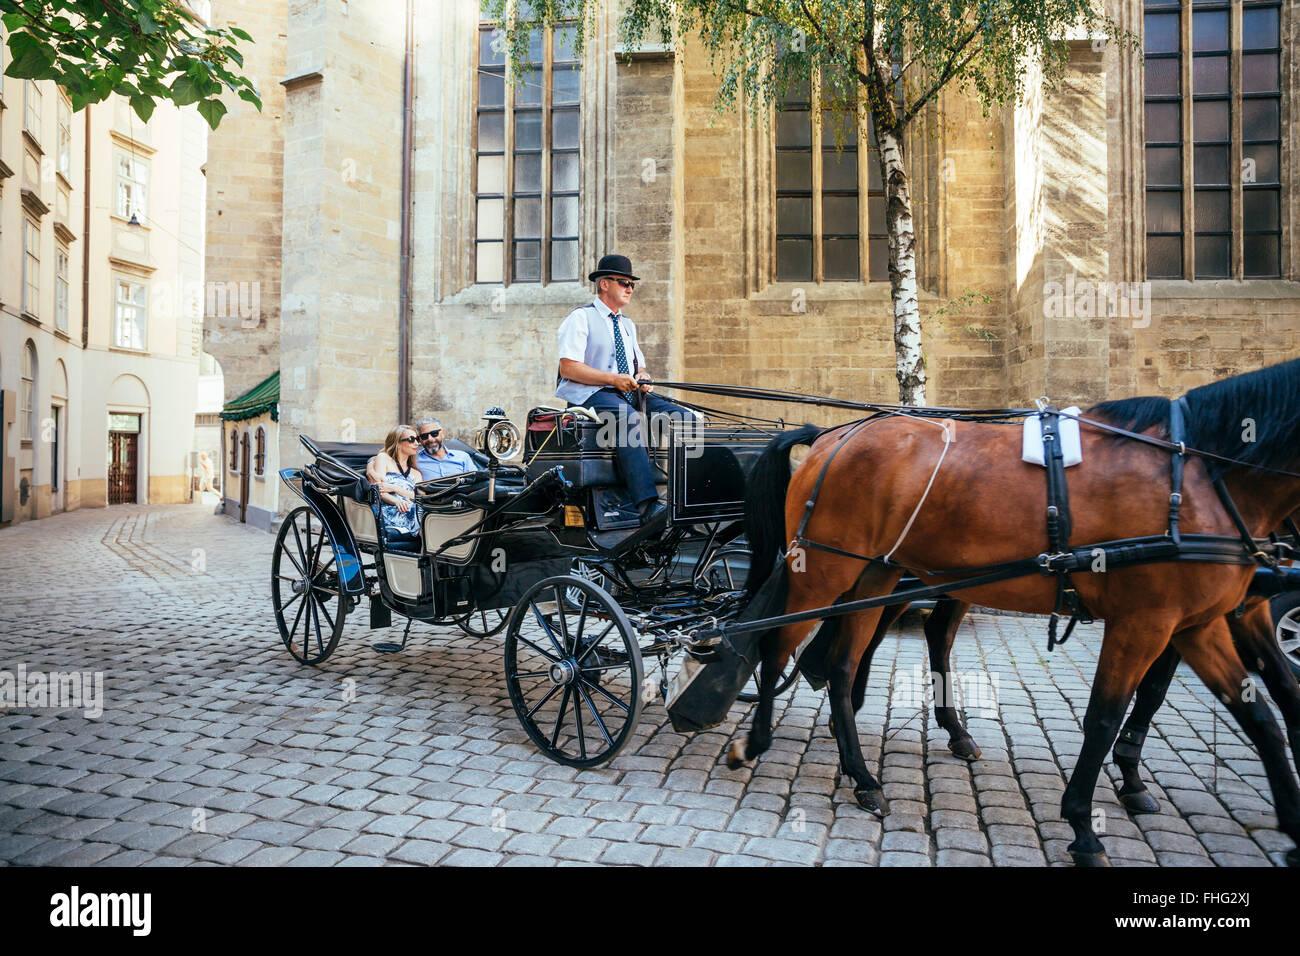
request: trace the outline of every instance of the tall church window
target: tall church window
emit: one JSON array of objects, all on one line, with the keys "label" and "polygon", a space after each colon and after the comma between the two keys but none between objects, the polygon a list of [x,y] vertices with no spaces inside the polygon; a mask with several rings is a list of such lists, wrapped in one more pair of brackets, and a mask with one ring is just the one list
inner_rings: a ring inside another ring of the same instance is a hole
[{"label": "tall church window", "polygon": [[475,281],[482,283],[549,282],[575,281],[579,278],[581,83],[574,46],[577,26],[532,29],[529,36],[528,59],[532,65],[518,87],[507,80],[506,40],[495,24],[484,22],[478,34],[474,186],[475,202]]},{"label": "tall church window", "polygon": [[1146,0],[1144,10],[1145,148],[1148,277],[1198,279],[1276,277],[1281,275],[1281,3],[1277,0]]},{"label": "tall church window", "polygon": [[[880,280],[889,277],[884,194],[880,178],[877,146],[870,122],[866,120],[868,147],[863,157],[859,155],[859,114],[856,101],[834,102],[815,83],[804,83],[790,88],[776,113],[775,152],[776,275],[777,281],[843,281]],[[861,190],[860,179],[865,166],[867,189]]]}]

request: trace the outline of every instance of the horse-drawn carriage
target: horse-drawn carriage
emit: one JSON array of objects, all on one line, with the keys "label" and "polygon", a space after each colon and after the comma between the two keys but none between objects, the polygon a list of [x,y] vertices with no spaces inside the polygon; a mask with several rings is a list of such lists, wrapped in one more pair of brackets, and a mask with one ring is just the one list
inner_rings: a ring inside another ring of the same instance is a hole
[{"label": "horse-drawn carriage", "polygon": [[503,662],[510,699],[525,730],[547,757],[584,768],[610,760],[627,744],[645,703],[668,694],[698,626],[728,620],[743,606],[748,554],[741,537],[746,473],[773,434],[773,428],[739,424],[671,427],[652,450],[670,508],[665,530],[643,542],[632,537],[639,521],[615,470],[613,449],[600,436],[602,421],[590,410],[538,408],[529,413],[523,434],[497,409],[490,410],[472,447],[452,442],[473,457],[477,470],[418,483],[421,535],[394,537],[379,519],[380,500],[363,473],[378,444],[322,442],[300,437],[312,461],[280,472],[281,479],[303,501],[282,520],[272,562],[272,600],[283,643],[299,662],[319,665],[336,649],[347,615],[367,601],[370,627],[389,627],[394,612],[408,619],[402,642],[375,644],[380,651],[400,651],[413,621],[454,623],[471,636],[488,637],[504,630]]}]

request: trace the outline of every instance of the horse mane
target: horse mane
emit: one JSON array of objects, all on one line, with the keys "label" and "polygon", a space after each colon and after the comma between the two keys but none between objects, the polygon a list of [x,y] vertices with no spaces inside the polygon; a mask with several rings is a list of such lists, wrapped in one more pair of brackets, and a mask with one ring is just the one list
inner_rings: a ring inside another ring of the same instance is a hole
[{"label": "horse mane", "polygon": [[[1291,469],[1297,457],[1297,439],[1300,435],[1300,358],[1197,387],[1187,392],[1186,440],[1189,447],[1268,468]],[[1125,429],[1139,433],[1158,426],[1157,437],[1169,439],[1169,398],[1146,396],[1098,403],[1086,411]],[[1212,477],[1220,476],[1234,467],[1208,460],[1205,464]]]}]

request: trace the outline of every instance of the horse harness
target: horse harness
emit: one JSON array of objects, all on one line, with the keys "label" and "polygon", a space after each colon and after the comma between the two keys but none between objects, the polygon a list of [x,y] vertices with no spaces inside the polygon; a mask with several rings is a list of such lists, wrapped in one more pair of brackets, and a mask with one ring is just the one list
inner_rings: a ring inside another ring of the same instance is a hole
[{"label": "horse harness", "polygon": [[[971,575],[965,579],[942,585],[910,587],[880,597],[838,602],[832,607],[719,626],[720,636],[775,627],[834,615],[943,596],[948,593],[1038,573],[1055,576],[1057,588],[1055,607],[1049,618],[1048,651],[1068,640],[1077,624],[1094,621],[1071,579],[1072,572],[1098,572],[1117,567],[1172,560],[1242,565],[1259,564],[1265,571],[1264,590],[1281,590],[1287,583],[1278,562],[1300,552],[1300,528],[1288,517],[1286,538],[1274,533],[1265,539],[1254,539],[1219,474],[1212,479],[1217,494],[1239,535],[1182,534],[1179,525],[1184,470],[1188,455],[1274,471],[1186,447],[1187,402],[1184,396],[1170,402],[1169,441],[1064,413],[1040,399],[1038,406],[1046,475],[1046,522],[1049,550],[1035,557],[970,568],[935,570],[910,568],[883,557],[866,556],[809,539],[805,534],[831,463],[852,436],[871,423],[907,412],[885,407],[849,425],[821,467],[795,535],[778,556],[777,567],[784,568],[787,557],[801,547],[931,576]],[[1168,527],[1164,535],[1120,539],[1081,548],[1070,544],[1072,522],[1060,427],[1061,417],[1071,417],[1102,429],[1171,451]],[[942,416],[957,420],[1004,421],[1028,410],[1002,410],[995,414],[964,419],[959,413]],[[1069,617],[1063,636],[1057,637],[1059,619],[1067,613]]]}]

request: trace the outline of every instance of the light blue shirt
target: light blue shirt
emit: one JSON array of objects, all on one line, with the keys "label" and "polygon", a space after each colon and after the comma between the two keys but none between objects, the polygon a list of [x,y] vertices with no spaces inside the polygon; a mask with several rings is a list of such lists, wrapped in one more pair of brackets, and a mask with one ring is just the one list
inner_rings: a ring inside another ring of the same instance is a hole
[{"label": "light blue shirt", "polygon": [[[617,372],[611,309],[597,298],[592,303],[574,310],[566,317],[559,330],[559,358],[578,361],[598,370]],[[638,342],[634,323],[624,315],[619,315],[618,327],[631,367],[628,374],[634,374],[647,366]],[[573,404],[581,404],[602,387],[578,383],[561,377],[555,395]]]},{"label": "light blue shirt", "polygon": [[468,454],[460,450],[444,447],[445,457],[440,459],[432,456],[421,447],[417,455],[416,465],[424,481],[474,470],[478,468]]}]

